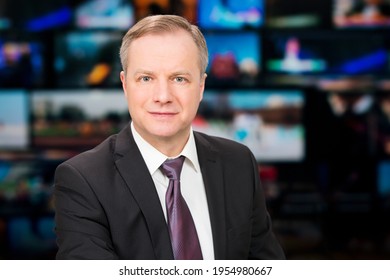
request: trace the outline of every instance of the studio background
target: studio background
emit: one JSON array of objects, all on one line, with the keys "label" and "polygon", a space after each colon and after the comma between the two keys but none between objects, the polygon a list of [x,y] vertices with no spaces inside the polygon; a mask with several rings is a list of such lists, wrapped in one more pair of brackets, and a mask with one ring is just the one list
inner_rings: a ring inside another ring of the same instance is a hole
[{"label": "studio background", "polygon": [[198,25],[206,36],[210,58],[205,95],[193,124],[195,130],[236,140],[249,146],[256,158],[274,229],[289,259],[390,259],[390,253],[390,87],[390,17],[380,22],[350,22],[347,18],[358,0],[162,0],[158,1],[126,0],[0,0],[0,259],[54,259],[56,251],[52,198],[54,170],[59,163],[98,144],[109,135],[117,132],[130,121],[120,82],[119,48],[122,36],[133,23],[149,14],[179,14]]}]

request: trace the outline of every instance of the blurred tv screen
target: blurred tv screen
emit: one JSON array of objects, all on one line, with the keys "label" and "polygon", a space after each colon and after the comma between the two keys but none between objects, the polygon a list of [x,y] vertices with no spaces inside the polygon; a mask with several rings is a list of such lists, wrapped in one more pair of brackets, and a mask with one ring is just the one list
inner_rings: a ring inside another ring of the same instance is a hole
[{"label": "blurred tv screen", "polygon": [[79,4],[75,9],[75,23],[76,27],[84,29],[93,29],[97,28],[106,29],[115,29],[126,30],[135,22],[134,7],[131,0],[86,0]]},{"label": "blurred tv screen", "polygon": [[[39,201],[46,203],[48,199],[42,199],[43,195],[49,196],[49,186],[45,184],[43,176],[45,176],[44,172],[37,162],[32,160],[0,160],[0,199],[10,202],[17,203],[22,203]],[[4,203],[0,209],[4,212]]]},{"label": "blurred tv screen", "polygon": [[0,90],[0,150],[14,150],[27,149],[29,144],[29,99],[26,91],[18,90]]},{"label": "blurred tv screen", "polygon": [[3,0],[4,4],[0,3],[0,8],[4,8],[7,15],[7,27],[15,29],[36,32],[51,30],[70,26],[72,21],[73,13],[70,0],[55,0],[57,1],[47,0],[32,1],[28,0]]},{"label": "blurred tv screen", "polygon": [[207,29],[236,29],[257,28],[263,26],[265,14],[264,0],[244,0],[240,1],[230,0],[199,0],[198,7],[199,27]]},{"label": "blurred tv screen", "polygon": [[378,189],[378,193],[380,197],[388,200],[390,197],[390,161],[388,160],[383,160],[378,163],[377,172],[378,181],[377,185]]},{"label": "blurred tv screen", "polygon": [[334,26],[341,28],[390,28],[390,0],[379,0],[375,1],[367,0],[333,0],[333,22]]},{"label": "blurred tv screen", "polygon": [[62,87],[111,87],[120,85],[120,81],[119,74],[122,69],[119,58],[119,49],[121,44],[122,34],[114,32],[91,31],[89,32],[71,32],[60,35],[56,38],[55,47],[55,56],[54,65],[57,78],[57,86]]},{"label": "blurred tv screen", "polygon": [[54,91],[36,91],[32,92],[32,138],[34,146],[38,148],[45,148],[68,149],[89,148],[98,144],[110,135],[116,133],[128,123],[129,117],[126,100],[121,90],[58,90]]},{"label": "blurred tv screen", "polygon": [[9,259],[54,259],[58,248],[56,241],[56,236],[54,231],[55,225],[53,214],[48,214],[37,217],[31,217],[25,214],[26,215],[13,216],[7,219],[7,228],[8,250],[7,254]]},{"label": "blurred tv screen", "polygon": [[178,15],[185,17],[190,22],[194,24],[198,24],[197,10],[198,4],[198,0],[134,0],[135,14],[137,20],[141,19],[149,15],[167,14],[171,14]]},{"label": "blurred tv screen", "polygon": [[0,1],[0,31],[9,29],[12,26],[11,21],[9,7],[10,4],[9,1],[3,1]]},{"label": "blurred tv screen", "polygon": [[205,91],[204,96],[199,108],[197,116],[193,123],[194,130],[200,131],[212,135],[227,138],[247,145],[251,150],[259,162],[294,162],[302,161],[305,156],[305,128],[303,118],[303,112],[305,101],[304,94],[302,90],[271,89],[243,90],[231,90],[225,91],[209,90]]},{"label": "blurred tv screen", "polygon": [[373,74],[385,74],[388,68],[388,55],[383,38],[378,35],[370,33],[365,34],[365,40],[362,40],[361,34],[353,32],[331,33],[324,31],[305,31],[303,32],[274,32],[264,39],[265,57],[267,57],[265,62],[267,70],[271,73],[306,74],[319,74],[350,75]]},{"label": "blurred tv screen", "polygon": [[205,36],[209,52],[209,64],[207,70],[208,77],[207,82],[213,84],[224,83],[234,83],[251,84],[255,82],[261,70],[261,64],[260,39],[258,33],[248,32],[232,33],[206,33]]},{"label": "blurred tv screen", "polygon": [[5,37],[0,38],[0,88],[26,88],[36,86],[40,86],[44,84],[45,65],[44,60],[44,49],[42,43],[37,41],[23,40],[19,39],[15,40]]},{"label": "blurred tv screen", "polygon": [[271,1],[266,1],[266,17],[265,26],[272,28],[295,28],[328,27],[331,25],[332,7],[332,2],[328,0],[314,0],[310,1],[304,0],[294,0],[294,2],[287,0],[273,0]]},{"label": "blurred tv screen", "polygon": [[139,20],[149,15],[164,14],[170,13],[171,5],[170,0],[134,0],[136,19]]}]

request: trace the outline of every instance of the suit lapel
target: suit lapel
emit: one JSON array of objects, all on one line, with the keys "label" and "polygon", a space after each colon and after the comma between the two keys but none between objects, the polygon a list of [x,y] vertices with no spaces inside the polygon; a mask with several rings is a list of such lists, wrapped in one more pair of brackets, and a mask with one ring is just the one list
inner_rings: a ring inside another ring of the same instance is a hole
[{"label": "suit lapel", "polygon": [[213,238],[215,259],[226,259],[226,236],[225,213],[225,209],[223,175],[223,171],[221,159],[219,157],[217,151],[212,148],[210,143],[201,135],[195,132],[195,137],[199,161],[205,186],[212,230]]},{"label": "suit lapel", "polygon": [[130,125],[127,125],[125,129],[118,134],[115,148],[115,152],[117,157],[115,163],[120,174],[124,179],[145,218],[146,223],[148,227],[151,240],[155,253],[156,259],[173,259],[173,255],[168,231],[165,219],[154,183],[145,163],[132,135]]}]

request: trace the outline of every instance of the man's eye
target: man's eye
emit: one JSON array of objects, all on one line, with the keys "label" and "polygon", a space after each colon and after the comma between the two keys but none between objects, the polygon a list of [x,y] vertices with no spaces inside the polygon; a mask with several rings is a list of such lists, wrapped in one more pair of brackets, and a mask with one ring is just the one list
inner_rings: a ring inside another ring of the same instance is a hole
[{"label": "man's eye", "polygon": [[143,82],[149,82],[151,79],[151,77],[147,76],[143,76],[139,79]]},{"label": "man's eye", "polygon": [[185,78],[181,77],[175,77],[175,81],[181,83],[185,82]]}]

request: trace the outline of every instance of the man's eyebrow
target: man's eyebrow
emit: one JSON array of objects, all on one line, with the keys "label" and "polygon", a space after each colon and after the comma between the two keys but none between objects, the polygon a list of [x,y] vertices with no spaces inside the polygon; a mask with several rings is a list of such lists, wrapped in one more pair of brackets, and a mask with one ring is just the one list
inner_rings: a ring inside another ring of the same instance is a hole
[{"label": "man's eyebrow", "polygon": [[184,71],[176,71],[171,74],[171,76],[178,76],[182,75],[183,77],[183,75],[187,76],[191,76],[191,73],[188,71],[182,70]]},{"label": "man's eyebrow", "polygon": [[154,73],[155,72],[143,69],[138,69],[134,71],[134,75],[143,74],[153,75]]},{"label": "man's eyebrow", "polygon": [[[178,70],[180,71],[176,71],[172,72],[169,76],[171,77],[178,76],[192,76],[191,72],[184,70]],[[149,70],[143,69],[138,69],[133,72],[133,74],[134,76],[142,74],[150,75],[154,75],[156,73],[154,72]]]}]

